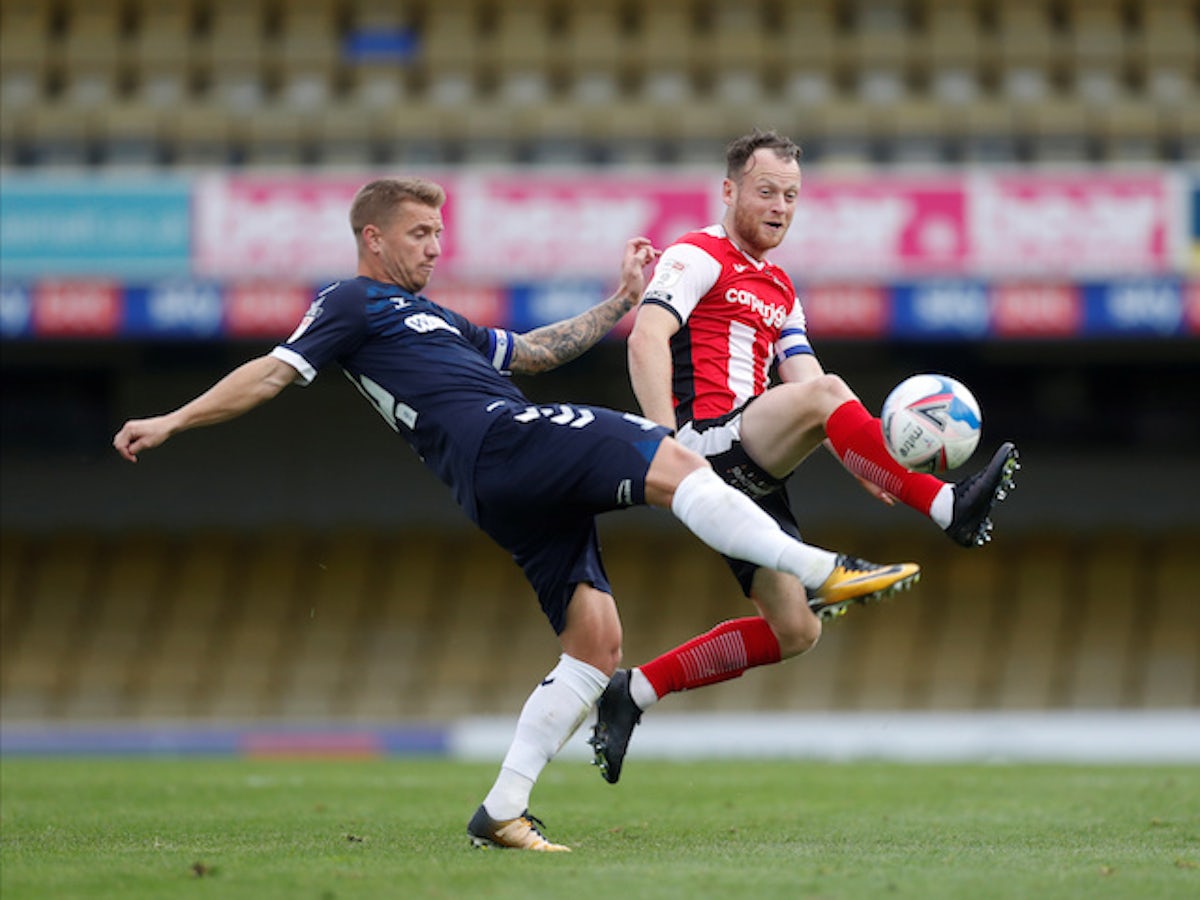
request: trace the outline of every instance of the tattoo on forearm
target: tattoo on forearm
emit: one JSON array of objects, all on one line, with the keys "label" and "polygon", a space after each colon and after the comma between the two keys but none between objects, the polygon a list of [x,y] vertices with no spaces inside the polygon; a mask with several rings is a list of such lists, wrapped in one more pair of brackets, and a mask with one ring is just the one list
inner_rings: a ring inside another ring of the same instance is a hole
[{"label": "tattoo on forearm", "polygon": [[547,371],[576,358],[603,338],[637,302],[638,296],[620,292],[594,307],[572,318],[541,327],[522,335],[518,335],[511,364],[512,371],[532,374]]}]

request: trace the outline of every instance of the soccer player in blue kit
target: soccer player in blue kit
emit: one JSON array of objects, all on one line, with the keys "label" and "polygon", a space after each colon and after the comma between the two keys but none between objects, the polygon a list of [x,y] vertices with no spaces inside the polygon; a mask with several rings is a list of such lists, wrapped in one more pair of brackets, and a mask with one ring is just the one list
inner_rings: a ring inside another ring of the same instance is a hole
[{"label": "soccer player in blue kit", "polygon": [[521,334],[478,325],[422,296],[441,251],[443,188],[420,178],[375,180],[358,190],[349,214],[358,249],[357,276],[322,290],[292,335],[269,353],[237,367],[204,393],[169,414],[127,421],[114,438],[114,448],[129,462],[181,431],[233,419],[274,397],[293,381],[308,385],[320,370],[334,363],[450,489],[467,516],[514,557],[531,583],[563,649],[557,664],[534,690],[520,713],[514,738],[495,783],[467,826],[473,844],[551,852],[570,849],[546,840],[527,805],[539,773],[583,722],[621,660],[621,624],[600,555],[594,516],[602,512],[646,504],[671,510],[699,538],[722,554],[795,575],[809,590],[808,605],[818,609],[870,598],[916,578],[920,568],[911,563],[862,568],[862,562],[793,539],[748,498],[718,478],[706,460],[676,442],[668,429],[631,414],[578,404],[534,405],[505,375],[510,372],[537,373],[563,364],[593,346],[641,298],[645,267],[658,253],[644,237],[630,240],[625,247],[619,288],[613,296],[577,316]]}]

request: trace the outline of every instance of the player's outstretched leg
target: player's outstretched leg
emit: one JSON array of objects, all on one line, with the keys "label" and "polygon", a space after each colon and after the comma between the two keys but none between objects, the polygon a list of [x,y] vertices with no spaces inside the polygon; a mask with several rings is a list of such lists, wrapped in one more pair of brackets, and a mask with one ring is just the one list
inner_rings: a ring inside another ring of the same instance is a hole
[{"label": "player's outstretched leg", "polygon": [[1006,442],[999,447],[985,468],[954,485],[953,516],[951,523],[945,530],[952,539],[964,547],[982,546],[991,540],[992,525],[990,514],[994,506],[1005,498],[1015,485],[1015,473],[1020,469],[1019,454],[1012,442]]},{"label": "player's outstretched leg", "polygon": [[504,821],[493,820],[488,814],[484,806],[480,805],[467,827],[473,846],[480,848],[520,849],[541,852],[571,852],[569,847],[548,841],[542,833],[543,823],[526,811],[516,818]]},{"label": "player's outstretched leg", "polygon": [[[739,677],[750,668],[779,662],[782,657],[780,645],[770,626],[762,617],[749,617],[722,622],[712,630],[670,650],[632,672],[620,668],[613,675],[597,703],[597,721],[589,740],[594,752],[594,762],[607,782],[615,784],[619,780],[629,742],[646,706],[673,692],[695,689]],[[877,601],[910,587],[919,579],[920,569],[914,562],[881,566],[839,553],[832,572],[809,598],[809,607],[819,618],[826,619],[841,615],[849,603]],[[631,686],[634,676],[642,679],[637,701]],[[815,641],[819,629],[801,649],[790,649],[789,655],[803,651]]]},{"label": "player's outstretched leg", "polygon": [[809,599],[809,608],[822,619],[830,619],[842,615],[850,603],[862,604],[879,601],[912,587],[920,578],[920,567],[914,563],[903,563],[880,565],[839,553],[833,572],[819,588],[811,592]]},{"label": "player's outstretched leg", "polygon": [[634,729],[641,719],[642,711],[632,698],[629,687],[630,671],[623,669],[617,669],[597,704],[597,723],[589,740],[594,752],[594,762],[607,782],[614,784],[619,780],[625,754]]}]

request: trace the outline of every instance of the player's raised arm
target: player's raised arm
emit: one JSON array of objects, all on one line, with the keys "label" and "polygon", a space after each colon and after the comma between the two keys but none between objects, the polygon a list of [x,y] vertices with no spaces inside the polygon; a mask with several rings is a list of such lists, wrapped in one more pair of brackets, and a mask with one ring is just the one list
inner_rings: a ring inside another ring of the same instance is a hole
[{"label": "player's raised arm", "polygon": [[639,300],[645,285],[644,268],[661,254],[646,237],[638,237],[627,241],[622,261],[620,284],[616,292],[603,302],[576,316],[517,335],[510,367],[513,372],[531,374],[550,370],[579,356],[602,339]]},{"label": "player's raised arm", "polygon": [[296,370],[273,356],[263,356],[250,361],[233,370],[207,391],[171,413],[154,417],[127,421],[114,438],[113,444],[118,453],[128,461],[136,462],[138,453],[159,446],[176,433],[192,428],[219,423],[241,415],[275,396],[295,378]]}]

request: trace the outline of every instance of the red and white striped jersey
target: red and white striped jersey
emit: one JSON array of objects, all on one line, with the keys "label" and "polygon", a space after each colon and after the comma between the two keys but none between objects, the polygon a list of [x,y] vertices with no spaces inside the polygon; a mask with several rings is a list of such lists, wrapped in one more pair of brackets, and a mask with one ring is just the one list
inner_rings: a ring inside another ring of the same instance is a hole
[{"label": "red and white striped jersey", "polygon": [[791,280],[781,268],[765,260],[757,260],[741,251],[728,237],[722,225],[686,234],[664,251],[641,302],[664,306],[678,318],[682,327],[670,340],[673,360],[673,391],[677,424],[718,417],[731,411],[768,388],[771,363],[801,353],[813,353],[807,337],[805,316]]}]

